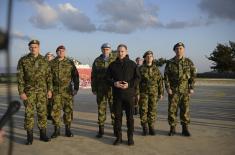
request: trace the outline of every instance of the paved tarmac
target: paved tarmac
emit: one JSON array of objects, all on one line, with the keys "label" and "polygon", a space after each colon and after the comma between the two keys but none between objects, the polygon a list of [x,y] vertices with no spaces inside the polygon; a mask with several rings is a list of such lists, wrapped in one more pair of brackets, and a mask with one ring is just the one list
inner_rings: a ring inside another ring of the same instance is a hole
[{"label": "paved tarmac", "polygon": [[[190,130],[193,136],[189,137],[185,137],[181,136],[181,128],[180,123],[177,127],[177,134],[171,138],[167,135],[169,128],[167,121],[167,95],[158,105],[158,118],[155,124],[156,128],[156,136],[141,136],[142,130],[140,125],[139,116],[135,116],[135,132],[134,134],[135,146],[128,146],[127,143],[125,116],[123,119],[123,144],[114,147],[112,144],[114,140],[110,118],[110,114],[108,111],[108,117],[105,126],[105,134],[103,138],[99,139],[95,137],[97,130],[97,107],[94,95],[88,90],[80,90],[78,95],[75,98],[74,119],[72,129],[75,135],[73,138],[64,137],[64,126],[62,129],[62,136],[47,143],[39,141],[39,132],[35,123],[34,132],[34,140],[33,145],[27,146],[24,144],[26,140],[26,133],[23,128],[24,116],[24,106],[22,106],[19,112],[14,117],[14,128],[15,134],[13,154],[18,155],[94,155],[166,155],[235,155],[235,149],[234,145],[235,141],[235,86],[197,86],[194,94],[191,99],[191,119]],[[1,84],[0,91],[0,117],[4,113],[7,107],[6,102],[5,87]],[[9,137],[7,137],[4,143],[0,145],[0,155],[4,155],[7,154]],[[53,127],[50,121],[48,123],[48,134],[51,135],[53,131]],[[18,99],[16,88],[14,85],[13,90],[13,98]],[[7,133],[9,136],[9,131],[8,127],[4,127]]]}]

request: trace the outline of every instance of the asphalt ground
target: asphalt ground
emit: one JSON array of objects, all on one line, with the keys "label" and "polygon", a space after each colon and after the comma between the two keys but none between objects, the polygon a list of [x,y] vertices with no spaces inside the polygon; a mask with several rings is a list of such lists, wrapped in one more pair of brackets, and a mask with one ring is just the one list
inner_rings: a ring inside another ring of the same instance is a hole
[{"label": "asphalt ground", "polygon": [[[95,96],[91,93],[90,89],[84,90],[80,90],[78,94],[75,98],[74,107],[74,120],[72,126],[72,130],[75,136],[70,138],[64,136],[64,126],[62,127],[61,136],[47,143],[39,141],[39,131],[35,122],[34,135],[34,141],[32,146],[25,146],[26,138],[26,133],[23,127],[24,121],[24,106],[22,106],[19,112],[14,117],[14,133],[15,138],[13,142],[13,154],[18,155],[76,155],[117,155],[172,155],[211,155],[235,155],[235,93],[235,86],[196,86],[195,93],[191,98],[191,103],[190,107],[191,119],[190,130],[193,136],[189,137],[185,137],[181,136],[181,127],[178,123],[177,130],[177,134],[172,137],[168,137],[169,126],[167,120],[167,109],[168,105],[166,95],[163,100],[159,102],[157,111],[158,115],[157,121],[155,123],[156,136],[141,136],[142,130],[140,124],[139,115],[135,116],[135,131],[134,136],[135,146],[128,146],[127,142],[125,117],[123,117],[123,144],[116,146],[111,145],[115,139],[113,135],[112,127],[110,118],[110,114],[107,110],[107,120],[105,126],[105,134],[103,138],[99,139],[95,137],[98,128],[97,121],[97,106]],[[6,98],[6,89],[4,85],[1,85],[0,90],[0,116],[2,116],[7,109]],[[4,155],[8,153],[9,129],[7,126],[3,128],[7,134],[4,144],[0,144],[0,155]],[[13,99],[19,99],[18,96],[16,87],[14,84],[12,91]],[[51,135],[53,131],[53,127],[51,121],[48,121],[48,135]]]}]

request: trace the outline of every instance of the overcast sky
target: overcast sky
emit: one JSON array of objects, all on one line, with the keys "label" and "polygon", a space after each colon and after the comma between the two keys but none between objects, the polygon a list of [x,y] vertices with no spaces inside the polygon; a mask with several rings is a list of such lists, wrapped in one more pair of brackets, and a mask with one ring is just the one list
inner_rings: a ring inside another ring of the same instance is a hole
[{"label": "overcast sky", "polygon": [[[108,41],[115,50],[119,43],[127,44],[130,57],[133,59],[138,56],[142,56],[146,50],[152,50],[156,57],[163,57],[169,59],[175,55],[172,49],[174,44],[180,41],[184,42],[186,47],[186,56],[193,60],[199,72],[210,71],[211,62],[204,57],[211,53],[218,43],[228,43],[229,40],[235,41],[235,0],[138,0],[14,0],[12,30],[11,50],[12,60],[12,66],[16,66],[19,58],[29,51],[27,45],[30,39],[38,39],[41,43],[41,53],[44,54],[50,51],[54,53],[57,46],[63,44],[67,49],[67,55],[76,58],[85,64],[92,64],[93,60],[101,53],[100,48],[101,44]],[[7,0],[0,0],[0,27],[2,30],[6,29],[6,16]],[[0,67],[4,67],[5,54],[0,53]]]}]

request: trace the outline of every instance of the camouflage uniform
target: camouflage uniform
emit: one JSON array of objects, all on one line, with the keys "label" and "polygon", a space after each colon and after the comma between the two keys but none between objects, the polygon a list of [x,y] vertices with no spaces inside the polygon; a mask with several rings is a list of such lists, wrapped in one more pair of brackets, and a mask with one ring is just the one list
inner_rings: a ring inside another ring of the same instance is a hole
[{"label": "camouflage uniform", "polygon": [[151,126],[153,127],[153,125],[156,119],[157,113],[156,114],[157,108],[157,104],[158,100],[163,93],[163,88],[164,90],[163,83],[163,79],[159,70],[157,66],[155,65],[147,66],[147,64],[145,62],[139,69],[141,77],[141,80],[139,84],[140,99],[139,103],[140,107],[140,117],[142,126],[147,123]]},{"label": "camouflage uniform", "polygon": [[101,126],[103,126],[105,122],[106,118],[106,112],[107,102],[108,102],[111,114],[112,124],[114,123],[114,116],[112,108],[113,100],[112,94],[112,90],[110,86],[108,86],[106,80],[105,82],[105,77],[106,71],[110,63],[114,61],[116,59],[110,55],[108,59],[106,61],[103,57],[103,54],[100,55],[100,56],[96,58],[93,64],[92,69],[91,80],[92,92],[96,93],[96,98],[98,106],[98,124]]},{"label": "camouflage uniform", "polygon": [[25,121],[24,128],[27,130],[32,130],[34,126],[34,108],[36,107],[38,118],[38,125],[39,129],[43,129],[47,127],[47,91],[52,91],[52,85],[51,72],[50,67],[48,61],[41,55],[37,55],[39,56],[35,57],[31,54],[27,54],[29,55],[24,56],[19,60],[17,68],[18,72],[17,76],[18,78],[18,91],[20,95],[24,93],[27,95],[27,100],[24,101],[25,109]]},{"label": "camouflage uniform", "polygon": [[172,95],[169,95],[168,98],[169,105],[168,108],[168,122],[170,126],[176,126],[177,122],[177,116],[178,106],[180,109],[180,117],[181,123],[182,125],[186,125],[190,123],[189,108],[189,89],[194,89],[195,78],[196,74],[196,70],[192,61],[188,58],[183,58],[179,60],[175,57],[174,57],[167,62],[165,69],[164,75],[165,85],[166,89],[171,89],[172,91]]},{"label": "camouflage uniform", "polygon": [[64,60],[59,60],[58,56],[55,59],[51,61],[52,74],[53,88],[53,102],[52,111],[51,115],[53,119],[53,124],[58,127],[62,126],[61,125],[61,109],[64,112],[63,117],[64,124],[70,126],[73,118],[73,97],[72,93],[73,89],[78,91],[79,87],[79,77],[78,72],[76,68],[71,60],[67,58],[62,59]]}]

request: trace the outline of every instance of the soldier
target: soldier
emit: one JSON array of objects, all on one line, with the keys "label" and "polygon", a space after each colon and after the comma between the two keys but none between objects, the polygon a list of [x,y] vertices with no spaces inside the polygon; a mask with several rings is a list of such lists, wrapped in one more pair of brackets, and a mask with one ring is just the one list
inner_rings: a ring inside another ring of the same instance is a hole
[{"label": "soldier", "polygon": [[68,137],[72,137],[73,135],[70,128],[71,128],[71,124],[73,117],[73,96],[76,95],[79,89],[79,75],[77,70],[75,66],[72,61],[65,56],[65,47],[62,45],[56,49],[57,56],[51,63],[52,72],[53,90],[53,103],[51,115],[53,120],[54,129],[54,133],[51,136],[51,138],[55,138],[59,136],[60,135],[61,117],[61,111],[62,109],[64,113],[63,115],[63,119],[65,126],[65,135]]},{"label": "soldier", "polygon": [[[140,114],[141,124],[143,128],[143,135],[146,136],[148,128],[149,127],[149,134],[151,135],[155,135],[154,126],[154,121],[155,123],[157,112],[156,114],[158,100],[163,98],[163,88],[164,90],[163,83],[163,79],[160,72],[158,68],[154,63],[153,60],[154,60],[153,53],[152,51],[147,51],[143,56],[144,60],[143,64],[139,69],[141,77],[141,80],[139,84],[140,99],[139,103],[140,107]],[[147,123],[148,125],[148,127],[147,128]]]},{"label": "soldier", "polygon": [[37,125],[40,130],[40,140],[47,142],[50,140],[46,135],[47,119],[47,98],[51,98],[52,94],[52,87],[51,72],[50,67],[48,61],[43,57],[45,56],[40,55],[40,46],[39,48],[40,42],[37,40],[33,40],[28,43],[30,53],[23,57],[19,60],[17,68],[18,72],[17,76],[18,78],[18,91],[21,99],[23,100],[25,108],[25,122],[24,127],[27,132],[27,140],[26,144],[30,146],[33,142],[33,138],[34,116],[34,109],[36,108],[38,119]]},{"label": "soldier", "polygon": [[45,56],[46,58],[49,62],[54,59],[54,57],[53,53],[49,52],[47,52]]},{"label": "soldier", "polygon": [[194,86],[196,74],[196,70],[193,63],[189,58],[185,58],[185,48],[184,43],[180,42],[176,44],[175,44],[173,48],[176,54],[176,56],[168,61],[165,68],[164,77],[165,83],[165,87],[168,93],[168,100],[169,104],[168,109],[168,122],[170,126],[170,129],[169,136],[173,136],[176,132],[175,129],[177,122],[177,115],[178,107],[180,110],[180,117],[182,128],[182,135],[185,136],[189,136],[191,135],[188,129],[188,124],[190,123],[189,106],[189,101],[190,95],[194,93]]},{"label": "soldier", "polygon": [[[48,120],[52,120],[51,114],[52,106],[52,98],[51,98],[47,100],[47,118]],[[49,61],[49,65],[51,62],[54,58],[54,57],[53,53],[49,52],[47,52],[45,56],[45,58]]]},{"label": "soldier", "polygon": [[95,94],[98,107],[98,120],[99,130],[97,135],[96,136],[97,138],[101,138],[103,136],[104,132],[104,125],[106,118],[106,111],[107,103],[109,104],[110,112],[111,113],[112,125],[114,124],[114,116],[112,108],[113,100],[112,95],[112,91],[111,86],[108,85],[105,79],[105,77],[106,71],[110,63],[114,61],[116,59],[115,58],[111,56],[111,48],[110,44],[106,43],[104,43],[101,47],[102,54],[94,60],[92,67],[91,80],[91,85],[93,94]]},{"label": "soldier", "polygon": [[[135,100],[134,109],[134,115],[138,115],[139,111],[139,97],[140,99],[139,90],[139,85],[137,85],[136,90]],[[140,57],[137,57],[135,60],[135,61],[137,65],[137,67],[140,67],[142,64],[143,63]]]},{"label": "soldier", "polygon": [[134,61],[130,60],[128,55],[127,54],[127,46],[123,44],[121,44],[117,47],[118,57],[115,61],[110,64],[107,70],[106,77],[108,83],[113,89],[113,106],[115,117],[114,125],[115,129],[116,139],[113,144],[116,145],[122,143],[122,130],[121,132],[122,120],[123,110],[125,110],[127,122],[127,129],[128,145],[134,145],[133,134],[134,128],[133,109],[134,103],[135,89],[138,84],[140,77],[139,72],[137,66]]}]

